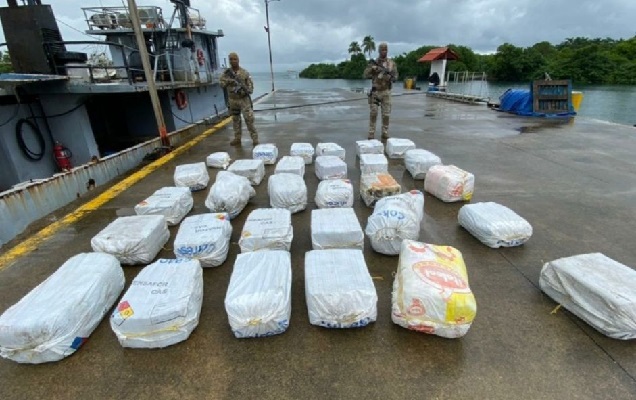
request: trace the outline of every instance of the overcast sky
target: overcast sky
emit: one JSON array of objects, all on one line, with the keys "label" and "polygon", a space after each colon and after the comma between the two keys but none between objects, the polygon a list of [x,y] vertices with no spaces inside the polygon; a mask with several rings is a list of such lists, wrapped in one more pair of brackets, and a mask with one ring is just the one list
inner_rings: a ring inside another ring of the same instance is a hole
[{"label": "overcast sky", "polygon": [[[348,45],[353,41],[361,42],[364,36],[371,35],[377,44],[383,41],[389,42],[389,56],[408,52],[424,45],[445,45],[450,43],[467,46],[479,53],[493,53],[500,44],[507,42],[520,47],[526,47],[543,40],[557,44],[570,37],[609,37],[615,39],[630,38],[636,35],[636,0],[410,0],[279,0],[269,3],[272,49],[275,71],[283,72],[289,69],[300,70],[312,63],[344,61],[348,56]],[[191,0],[192,7],[198,8],[207,21],[208,30],[222,29],[226,35],[219,40],[221,61],[231,50],[239,53],[242,66],[253,72],[269,71],[265,9],[264,0]],[[43,0],[52,6],[65,40],[89,39],[80,33],[87,29],[80,7],[120,6],[128,0]],[[162,7],[166,19],[172,14],[172,4],[167,0],[137,0],[138,5],[156,5]],[[7,0],[0,0],[3,6]]]}]

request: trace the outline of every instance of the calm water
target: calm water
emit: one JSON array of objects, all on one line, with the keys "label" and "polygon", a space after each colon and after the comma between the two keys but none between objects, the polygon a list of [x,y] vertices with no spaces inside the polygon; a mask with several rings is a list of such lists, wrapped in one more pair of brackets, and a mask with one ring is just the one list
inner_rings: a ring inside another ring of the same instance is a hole
[{"label": "calm water", "polygon": [[[583,100],[578,116],[629,125],[636,125],[636,86],[594,85],[574,85],[572,89],[583,92]],[[353,89],[369,87],[369,80],[315,79],[295,79],[284,73],[275,73],[274,79],[275,89],[318,90],[323,89],[344,88]],[[449,91],[466,94],[488,97],[493,101],[498,102],[498,97],[509,88],[519,88],[528,89],[530,84],[514,84],[480,82],[478,81],[460,84],[449,84]],[[253,73],[256,96],[271,91],[271,78],[269,73]]]}]

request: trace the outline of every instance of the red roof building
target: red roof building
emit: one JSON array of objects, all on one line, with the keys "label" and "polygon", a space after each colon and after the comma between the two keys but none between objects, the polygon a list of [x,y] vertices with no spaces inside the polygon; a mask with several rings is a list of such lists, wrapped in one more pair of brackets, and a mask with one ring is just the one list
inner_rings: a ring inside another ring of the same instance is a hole
[{"label": "red roof building", "polygon": [[431,50],[418,60],[418,62],[430,62],[438,60],[458,60],[459,58],[458,54],[454,52],[454,51],[447,47],[442,47],[440,48],[436,48]]}]

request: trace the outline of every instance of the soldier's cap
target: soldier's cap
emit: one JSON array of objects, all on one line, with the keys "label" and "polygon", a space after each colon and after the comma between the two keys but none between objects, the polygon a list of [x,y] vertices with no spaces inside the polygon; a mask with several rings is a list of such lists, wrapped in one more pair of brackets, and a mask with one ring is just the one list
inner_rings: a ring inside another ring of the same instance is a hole
[{"label": "soldier's cap", "polygon": [[380,43],[378,47],[379,49],[383,48],[388,49],[388,46],[386,42],[381,42],[383,43]]},{"label": "soldier's cap", "polygon": [[237,53],[236,52],[232,52],[228,54],[228,58],[233,58],[233,57],[238,59],[239,58]]}]

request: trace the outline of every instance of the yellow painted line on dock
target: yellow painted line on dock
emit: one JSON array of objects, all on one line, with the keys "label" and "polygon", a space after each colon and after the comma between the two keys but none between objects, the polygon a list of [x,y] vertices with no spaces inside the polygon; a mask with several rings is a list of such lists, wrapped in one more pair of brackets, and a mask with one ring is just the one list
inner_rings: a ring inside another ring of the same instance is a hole
[{"label": "yellow painted line on dock", "polygon": [[232,118],[226,118],[211,128],[205,131],[193,139],[164,156],[156,160],[117,183],[95,198],[81,206],[61,219],[42,229],[19,244],[15,246],[0,256],[0,270],[4,269],[17,259],[27,255],[38,248],[41,244],[61,229],[78,221],[85,216],[101,207],[124,191],[176,157],[180,155],[188,150],[229,123]]}]

